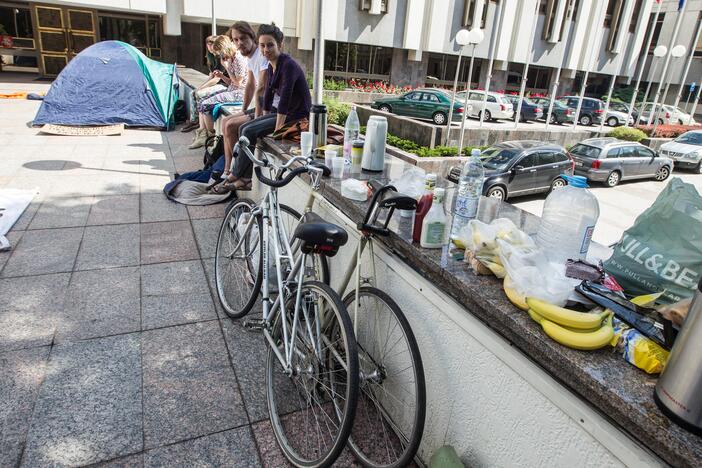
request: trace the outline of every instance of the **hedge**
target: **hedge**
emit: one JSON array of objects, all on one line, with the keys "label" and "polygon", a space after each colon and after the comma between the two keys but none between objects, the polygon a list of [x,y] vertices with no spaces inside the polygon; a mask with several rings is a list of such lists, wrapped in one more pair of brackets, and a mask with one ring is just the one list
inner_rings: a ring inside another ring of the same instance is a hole
[{"label": "hedge", "polygon": [[643,131],[637,128],[623,127],[618,127],[609,132],[607,136],[613,137],[622,140],[638,142],[646,138],[648,136]]}]

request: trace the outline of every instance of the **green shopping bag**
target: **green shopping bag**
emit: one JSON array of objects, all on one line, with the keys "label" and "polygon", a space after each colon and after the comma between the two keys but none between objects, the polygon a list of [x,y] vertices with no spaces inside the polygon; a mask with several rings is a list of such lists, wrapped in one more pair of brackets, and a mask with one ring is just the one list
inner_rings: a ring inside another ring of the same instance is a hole
[{"label": "green shopping bag", "polygon": [[702,198],[693,185],[684,182],[678,178],[673,178],[652,205],[637,218],[633,226],[626,231],[620,241],[615,245],[613,256],[604,263],[605,270],[616,278],[627,294],[639,295],[665,291],[659,301],[665,303],[675,302],[693,296],[702,272]]}]

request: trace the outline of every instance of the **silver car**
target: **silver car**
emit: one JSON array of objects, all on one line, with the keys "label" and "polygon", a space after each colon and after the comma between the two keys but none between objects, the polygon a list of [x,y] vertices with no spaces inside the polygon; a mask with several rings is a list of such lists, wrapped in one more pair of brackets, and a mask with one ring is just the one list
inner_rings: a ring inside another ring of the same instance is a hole
[{"label": "silver car", "polygon": [[695,130],[684,133],[673,140],[662,145],[660,149],[660,154],[664,156],[669,157],[674,160],[676,167],[692,169],[699,173],[702,173],[702,130]]},{"label": "silver car", "polygon": [[645,178],[653,178],[658,181],[665,181],[669,176],[673,167],[673,162],[670,158],[657,155],[655,151],[639,143],[620,140],[612,137],[594,138],[585,140],[570,149],[570,153],[575,162],[575,174],[585,176],[591,181],[602,182],[609,187],[615,187],[621,180]]}]

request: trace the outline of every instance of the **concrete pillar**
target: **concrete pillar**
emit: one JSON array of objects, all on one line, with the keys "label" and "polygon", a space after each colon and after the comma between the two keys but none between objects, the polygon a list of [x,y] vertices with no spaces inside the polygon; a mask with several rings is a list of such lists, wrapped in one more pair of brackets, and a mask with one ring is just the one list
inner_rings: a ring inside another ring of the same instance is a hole
[{"label": "concrete pillar", "polygon": [[390,83],[399,86],[406,86],[419,87],[424,86],[425,82],[429,55],[428,53],[422,54],[422,58],[419,62],[410,60],[412,55],[409,50],[394,48],[391,65]]},{"label": "concrete pillar", "polygon": [[557,92],[557,96],[570,95],[579,91],[574,89],[575,77],[567,73],[566,74],[564,69],[561,75],[560,79],[560,83]]},{"label": "concrete pillar", "polygon": [[507,85],[507,79],[508,75],[506,71],[496,69],[493,71],[490,89],[496,92],[504,92]]},{"label": "concrete pillar", "polygon": [[283,50],[299,63],[305,73],[311,76],[313,72],[314,64],[314,55],[313,50],[307,50],[301,49],[298,45],[300,40],[295,37],[286,37],[284,40]]}]

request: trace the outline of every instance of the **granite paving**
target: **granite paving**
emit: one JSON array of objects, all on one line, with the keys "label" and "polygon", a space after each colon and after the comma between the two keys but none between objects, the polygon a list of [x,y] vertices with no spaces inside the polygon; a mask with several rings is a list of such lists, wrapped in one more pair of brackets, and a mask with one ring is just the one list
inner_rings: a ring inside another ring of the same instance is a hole
[{"label": "granite paving", "polygon": [[[162,190],[177,169],[200,169],[203,151],[187,149],[193,134],[128,129],[119,137],[67,137],[44,135],[26,125],[36,112],[39,102],[6,100],[0,102],[0,160],[0,188],[38,188],[38,194],[7,235],[13,249],[0,253],[0,467],[89,466],[106,468],[175,467],[228,467],[287,466],[268,424],[264,385],[265,347],[260,334],[249,332],[223,314],[213,286],[214,251],[217,233],[228,203],[208,206],[183,206],[166,199]],[[21,81],[21,90],[47,91],[48,83]]]}]

